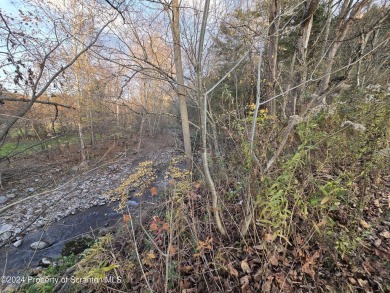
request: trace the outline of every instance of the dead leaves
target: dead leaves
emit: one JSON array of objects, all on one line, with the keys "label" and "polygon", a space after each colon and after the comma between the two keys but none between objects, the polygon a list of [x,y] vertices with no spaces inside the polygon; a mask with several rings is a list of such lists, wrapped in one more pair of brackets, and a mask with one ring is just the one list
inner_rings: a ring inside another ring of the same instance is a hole
[{"label": "dead leaves", "polygon": [[246,275],[240,278],[241,290],[242,293],[251,293],[253,292],[250,287],[249,283],[249,279],[250,277]]},{"label": "dead leaves", "polygon": [[241,262],[241,268],[245,273],[250,274],[252,271],[249,266],[247,260],[247,258],[245,259]]},{"label": "dead leaves", "polygon": [[157,187],[152,187],[150,190],[152,196],[157,196],[158,195],[158,191]]},{"label": "dead leaves", "polygon": [[229,262],[227,266],[228,270],[230,274],[236,277],[240,276],[239,275],[238,271],[234,268],[231,262]]},{"label": "dead leaves", "polygon": [[150,224],[149,230],[155,233],[156,235],[154,239],[154,241],[158,246],[162,245],[163,241],[163,234],[169,231],[169,224],[166,222],[162,220],[157,216],[153,216],[153,219]]},{"label": "dead leaves", "polygon": [[269,262],[274,266],[277,266],[278,264],[278,259],[273,255],[269,258]]},{"label": "dead leaves", "polygon": [[170,255],[174,255],[176,252],[176,247],[175,249],[174,245],[171,244],[169,247],[169,253]]},{"label": "dead leaves", "polygon": [[277,235],[273,234],[265,234],[263,239],[264,239],[265,242],[270,243],[274,241],[276,239]]},{"label": "dead leaves", "polygon": [[380,235],[381,236],[387,239],[389,239],[390,237],[390,232],[386,230],[385,230],[381,232]]},{"label": "dead leaves", "polygon": [[369,229],[371,227],[366,221],[362,220],[360,220],[360,226],[365,229]]},{"label": "dead leaves", "polygon": [[160,219],[158,216],[154,216],[152,221],[150,225],[150,231],[156,232],[159,234],[161,234],[163,230],[164,231],[168,232],[169,230],[169,224]]},{"label": "dead leaves", "polygon": [[212,246],[213,238],[209,237],[206,237],[208,238],[204,241],[199,240],[197,249],[198,253],[195,253],[194,256],[197,257],[204,255],[205,252],[209,250],[212,250]]},{"label": "dead leaves", "polygon": [[128,214],[124,214],[123,217],[123,221],[125,224],[129,222],[131,220],[131,216]]},{"label": "dead leaves", "polygon": [[311,257],[307,257],[306,261],[302,267],[301,269],[302,271],[303,272],[308,275],[314,280],[315,274],[315,267],[317,259],[320,257],[320,254],[317,250]]}]

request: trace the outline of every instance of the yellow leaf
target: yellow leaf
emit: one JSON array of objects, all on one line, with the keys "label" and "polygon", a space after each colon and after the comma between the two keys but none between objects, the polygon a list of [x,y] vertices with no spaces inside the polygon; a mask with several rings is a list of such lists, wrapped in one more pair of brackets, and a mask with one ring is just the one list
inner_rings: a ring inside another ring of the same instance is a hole
[{"label": "yellow leaf", "polygon": [[324,197],[321,202],[321,206],[322,205],[329,201],[330,199],[330,197]]},{"label": "yellow leaf", "polygon": [[243,271],[249,274],[253,271],[251,270],[247,261],[247,259],[244,259],[241,263],[241,267]]},{"label": "yellow leaf", "polygon": [[349,282],[353,285],[356,285],[357,283],[355,279],[353,278],[349,278]]},{"label": "yellow leaf", "polygon": [[368,281],[361,279],[359,279],[357,280],[360,286],[364,288],[368,285]]},{"label": "yellow leaf", "polygon": [[389,239],[390,237],[390,232],[389,232],[386,230],[385,230],[379,234],[381,235],[379,236],[382,236],[386,238],[387,239]]},{"label": "yellow leaf", "polygon": [[370,227],[370,226],[366,221],[362,220],[360,220],[360,225],[365,229],[369,229]]},{"label": "yellow leaf", "polygon": [[267,242],[271,243],[272,242],[276,239],[276,235],[272,234],[265,234],[264,236],[264,240]]},{"label": "yellow leaf", "polygon": [[147,253],[147,258],[150,259],[155,259],[157,256],[153,253],[155,252],[150,251],[152,252]]}]

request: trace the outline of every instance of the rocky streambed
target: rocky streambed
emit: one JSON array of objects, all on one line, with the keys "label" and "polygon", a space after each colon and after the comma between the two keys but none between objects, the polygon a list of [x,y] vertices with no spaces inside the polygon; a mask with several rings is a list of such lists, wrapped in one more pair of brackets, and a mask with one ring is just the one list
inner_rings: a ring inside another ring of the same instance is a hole
[{"label": "rocky streambed", "polygon": [[[119,199],[116,194],[111,192],[125,179],[131,175],[140,162],[151,159],[159,174],[153,185],[162,190],[166,183],[164,177],[165,169],[174,153],[174,148],[166,148],[146,157],[142,155],[126,158],[122,158],[114,162],[86,173],[75,176],[65,183],[48,192],[33,194],[37,191],[33,187],[24,190],[23,196],[16,194],[20,191],[15,188],[0,196],[4,201],[0,206],[0,210],[9,204],[17,203],[0,214],[0,268],[0,273],[6,276],[19,275],[27,268],[33,268],[39,265],[42,261],[58,258],[66,243],[86,235],[91,238],[98,236],[100,232],[108,227],[112,227],[121,220],[122,215],[116,211]],[[143,196],[128,200],[128,205],[131,210],[137,209],[140,201],[153,201],[147,191]],[[19,201],[24,197],[28,196],[27,200]]]}]

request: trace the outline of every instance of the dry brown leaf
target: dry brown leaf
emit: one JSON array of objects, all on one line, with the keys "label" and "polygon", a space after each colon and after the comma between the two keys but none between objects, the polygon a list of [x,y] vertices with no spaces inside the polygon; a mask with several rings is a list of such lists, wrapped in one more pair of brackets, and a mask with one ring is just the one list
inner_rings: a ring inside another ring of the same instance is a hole
[{"label": "dry brown leaf", "polygon": [[192,284],[187,278],[182,280],[181,280],[179,284],[181,291],[181,293],[182,293],[186,292],[184,293],[194,292],[193,290],[192,292],[191,286],[192,288]]},{"label": "dry brown leaf", "polygon": [[267,293],[268,293],[272,290],[271,289],[272,282],[274,278],[273,276],[269,276],[268,278],[267,276],[267,280],[264,283],[262,287],[262,292]]},{"label": "dry brown leaf", "polygon": [[290,282],[288,281],[286,276],[284,272],[279,272],[275,274],[275,279],[279,285],[280,288],[282,292],[291,292],[292,290]]},{"label": "dry brown leaf", "polygon": [[249,284],[249,277],[246,275],[240,278],[240,284],[243,285]]},{"label": "dry brown leaf", "polygon": [[244,293],[252,293],[252,291],[249,285],[250,284],[246,284],[241,287],[241,292]]},{"label": "dry brown leaf", "polygon": [[157,196],[158,195],[158,191],[157,187],[152,187],[150,190],[152,196]]},{"label": "dry brown leaf", "polygon": [[329,201],[330,199],[330,197],[326,197],[324,198],[323,198],[320,204],[322,205]]},{"label": "dry brown leaf", "polygon": [[278,259],[273,255],[269,258],[269,262],[274,266],[277,266],[278,264]]},{"label": "dry brown leaf", "polygon": [[306,262],[302,267],[301,271],[311,276],[311,277],[314,281],[315,272],[313,268],[313,264],[314,266],[317,258],[318,259],[320,255],[318,251],[316,251],[313,255],[313,256],[307,258]]},{"label": "dry brown leaf", "polygon": [[386,238],[387,239],[389,239],[390,237],[390,232],[386,230],[385,230],[379,234],[381,235],[379,236],[382,236]]},{"label": "dry brown leaf", "polygon": [[128,223],[130,221],[131,217],[130,215],[126,214],[124,216],[123,214],[123,219],[124,223]]},{"label": "dry brown leaf", "polygon": [[266,250],[267,248],[266,249],[266,245],[267,244],[263,243],[262,244],[254,246],[253,247],[254,249],[259,250]]},{"label": "dry brown leaf", "polygon": [[170,255],[174,255],[176,252],[176,250],[174,246],[172,245],[169,246],[169,251]]},{"label": "dry brown leaf", "polygon": [[322,219],[317,225],[317,227],[319,227],[323,226],[328,222],[324,219]]},{"label": "dry brown leaf", "polygon": [[358,279],[358,281],[357,279],[358,283],[360,286],[361,287],[366,291],[364,292],[372,292],[369,287],[368,285],[368,281],[366,280]]},{"label": "dry brown leaf", "polygon": [[248,274],[250,274],[252,271],[249,266],[248,261],[247,263],[247,258],[245,259],[241,262],[241,267],[244,272]]},{"label": "dry brown leaf", "polygon": [[163,223],[162,228],[164,230],[168,232],[169,230],[169,224],[167,223]]},{"label": "dry brown leaf", "polygon": [[194,186],[197,190],[198,189],[201,187],[202,183],[200,181],[196,181],[195,183],[194,181]]},{"label": "dry brown leaf", "polygon": [[152,252],[147,253],[146,255],[148,259],[155,259],[157,256],[153,253],[155,252],[150,251]]},{"label": "dry brown leaf", "polygon": [[357,283],[357,281],[353,278],[349,278],[349,282],[353,285],[356,285]]},{"label": "dry brown leaf", "polygon": [[255,282],[259,282],[261,281],[263,276],[263,272],[262,268],[259,268],[257,272],[256,272],[254,276],[253,274],[253,278]]},{"label": "dry brown leaf", "polygon": [[190,198],[193,200],[197,200],[201,198],[202,197],[198,194],[192,191],[190,191]]},{"label": "dry brown leaf", "polygon": [[273,242],[276,238],[276,235],[272,234],[268,234],[268,233],[264,235],[264,241],[268,242],[269,243]]},{"label": "dry brown leaf", "polygon": [[229,271],[230,274],[236,277],[238,277],[239,273],[238,272],[233,266],[231,263],[228,263],[227,267]]},{"label": "dry brown leaf", "polygon": [[360,226],[364,228],[365,229],[369,229],[370,227],[370,226],[366,221],[362,220],[360,220]]},{"label": "dry brown leaf", "polygon": [[186,266],[179,267],[181,268],[179,269],[181,273],[182,272],[187,273],[192,271],[194,268],[193,266],[188,265]]},{"label": "dry brown leaf", "polygon": [[378,239],[375,240],[374,244],[377,248],[378,247],[381,245],[382,241],[379,237]]},{"label": "dry brown leaf", "polygon": [[374,249],[376,255],[382,259],[386,260],[390,260],[390,254],[385,251],[384,251],[380,249]]},{"label": "dry brown leaf", "polygon": [[368,274],[371,275],[371,273],[375,273],[376,271],[376,269],[372,266],[370,262],[366,261],[364,261],[362,265],[363,265],[363,267]]},{"label": "dry brown leaf", "polygon": [[297,245],[301,246],[304,242],[303,238],[299,235],[297,235],[295,239],[295,240],[297,244]]},{"label": "dry brown leaf", "polygon": [[302,267],[302,272],[308,274],[314,281],[315,272],[311,266],[311,263],[310,262],[306,262]]}]

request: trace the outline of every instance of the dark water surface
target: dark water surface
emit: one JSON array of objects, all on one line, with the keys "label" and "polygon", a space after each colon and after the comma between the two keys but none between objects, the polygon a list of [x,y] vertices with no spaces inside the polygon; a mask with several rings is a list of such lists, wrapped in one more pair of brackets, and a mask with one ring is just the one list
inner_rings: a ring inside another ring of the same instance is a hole
[{"label": "dark water surface", "polygon": [[[0,276],[12,276],[21,275],[26,268],[31,267],[36,267],[39,261],[44,257],[58,258],[65,244],[71,240],[76,239],[86,234],[98,236],[99,228],[112,227],[121,219],[122,215],[114,211],[114,206],[97,206],[62,219],[54,223],[44,229],[40,228],[27,234],[23,239],[22,245],[16,248],[12,245],[5,247],[0,250]],[[44,249],[35,251],[30,248],[30,244],[39,240],[43,241],[51,245]]]}]

